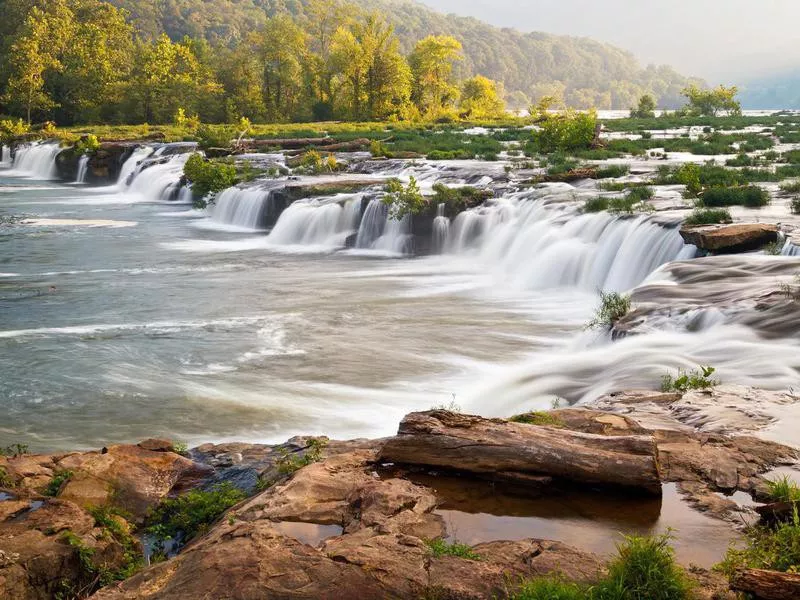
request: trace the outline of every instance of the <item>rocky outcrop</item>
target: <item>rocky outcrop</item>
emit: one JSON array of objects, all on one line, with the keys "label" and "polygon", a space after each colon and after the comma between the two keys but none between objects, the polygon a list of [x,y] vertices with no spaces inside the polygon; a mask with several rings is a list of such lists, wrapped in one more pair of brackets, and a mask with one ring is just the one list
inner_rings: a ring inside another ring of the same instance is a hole
[{"label": "rocky outcrop", "polygon": [[718,253],[740,252],[757,249],[769,243],[776,242],[778,238],[778,226],[760,223],[746,224],[720,225],[681,227],[680,233],[685,242],[696,246],[701,250]]},{"label": "rocky outcrop", "polygon": [[543,477],[555,477],[574,481],[636,487],[660,494],[661,487],[656,446],[652,437],[644,435],[606,436],[542,427],[440,411],[413,413],[403,418],[397,436],[386,441],[380,452],[381,459],[390,462],[445,468],[476,474],[482,477],[542,485],[547,482]]}]

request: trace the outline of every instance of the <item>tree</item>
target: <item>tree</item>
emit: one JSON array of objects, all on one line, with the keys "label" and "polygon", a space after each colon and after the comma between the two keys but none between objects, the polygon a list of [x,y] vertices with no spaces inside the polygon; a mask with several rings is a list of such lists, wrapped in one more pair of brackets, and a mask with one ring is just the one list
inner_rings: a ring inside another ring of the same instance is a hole
[{"label": "tree", "polygon": [[464,82],[462,86],[460,105],[463,116],[475,119],[494,118],[502,116],[505,111],[505,104],[498,92],[498,84],[488,78],[478,75]]},{"label": "tree", "polygon": [[646,94],[640,97],[637,108],[631,109],[630,118],[655,118],[656,101],[650,94]]},{"label": "tree", "polygon": [[571,109],[557,114],[551,114],[541,117],[540,128],[533,136],[541,153],[549,153],[559,151],[571,151],[591,148],[595,139],[597,124],[597,113],[593,110],[586,112],[578,112]]},{"label": "tree", "polygon": [[290,120],[297,117],[303,94],[304,68],[308,55],[305,32],[287,15],[283,14],[268,20],[261,36],[259,51],[263,67],[263,97],[267,120],[276,122]]},{"label": "tree", "polygon": [[687,108],[690,114],[702,116],[718,116],[720,112],[725,112],[731,115],[741,115],[741,104],[735,99],[739,89],[735,86],[727,87],[720,85],[714,89],[702,89],[693,84],[682,91],[682,95],[688,99],[688,104]]},{"label": "tree", "polygon": [[460,42],[451,36],[428,36],[417,43],[409,58],[409,62],[414,78],[413,99],[423,114],[429,117],[435,117],[451,108],[455,103],[458,97],[459,89],[454,85],[452,74],[455,61],[462,59],[462,46]]}]

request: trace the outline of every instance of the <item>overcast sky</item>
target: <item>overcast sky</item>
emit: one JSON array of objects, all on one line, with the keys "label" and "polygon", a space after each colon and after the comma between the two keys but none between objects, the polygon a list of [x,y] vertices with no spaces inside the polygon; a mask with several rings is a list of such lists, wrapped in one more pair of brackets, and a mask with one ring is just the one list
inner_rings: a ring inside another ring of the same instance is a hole
[{"label": "overcast sky", "polygon": [[731,83],[773,73],[791,67],[800,67],[800,0],[420,0],[424,3],[441,11],[476,17],[496,25],[512,27],[525,31],[539,31],[589,37],[609,42],[632,51],[644,63],[671,64],[684,74],[704,77],[711,83],[722,82]]}]

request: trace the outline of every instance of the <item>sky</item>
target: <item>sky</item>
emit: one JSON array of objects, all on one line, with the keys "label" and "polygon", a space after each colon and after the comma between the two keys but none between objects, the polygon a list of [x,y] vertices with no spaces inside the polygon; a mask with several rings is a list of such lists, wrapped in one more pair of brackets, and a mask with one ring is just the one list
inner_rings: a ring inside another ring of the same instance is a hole
[{"label": "sky", "polygon": [[670,64],[684,74],[703,77],[711,83],[737,83],[800,67],[800,0],[420,0],[425,4],[444,12],[476,17],[493,24],[523,30],[591,37],[632,51],[642,63]]}]

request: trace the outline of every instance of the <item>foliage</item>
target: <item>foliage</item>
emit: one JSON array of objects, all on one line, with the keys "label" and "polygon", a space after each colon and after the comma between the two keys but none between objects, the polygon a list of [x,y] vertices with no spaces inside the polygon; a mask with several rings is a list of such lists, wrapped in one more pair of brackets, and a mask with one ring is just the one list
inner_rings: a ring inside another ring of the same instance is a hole
[{"label": "foliage", "polygon": [[699,370],[692,370],[688,372],[681,370],[678,371],[678,375],[674,377],[670,374],[663,375],[661,389],[662,392],[676,392],[683,393],[694,390],[707,390],[719,385],[719,381],[711,378],[716,370],[713,366],[701,366]]},{"label": "foliage", "polygon": [[407,215],[413,215],[421,213],[427,206],[425,199],[421,192],[418,184],[415,178],[411,176],[408,183],[405,187],[400,180],[393,178],[388,181],[385,187],[385,194],[382,200],[389,208],[389,216],[395,220],[400,220]]},{"label": "foliage", "polygon": [[549,412],[539,411],[534,411],[513,416],[508,420],[512,422],[542,426],[558,427],[559,428],[564,427],[564,423],[563,420]]},{"label": "foliage", "polygon": [[18,137],[28,133],[30,128],[23,120],[4,119],[0,121],[0,144],[9,145]]},{"label": "foliage", "polygon": [[601,292],[601,299],[600,306],[597,308],[594,319],[589,323],[588,328],[611,328],[631,310],[631,300],[630,296],[616,292]]},{"label": "foliage", "polygon": [[95,154],[100,147],[100,143],[97,137],[93,134],[89,134],[80,138],[74,147],[76,155],[81,156],[85,154]]},{"label": "foliage", "polygon": [[425,541],[434,558],[439,558],[445,556],[452,556],[469,560],[477,561],[482,560],[480,556],[474,552],[470,546],[459,542],[454,542],[450,543],[443,539],[438,539]]},{"label": "foliage", "polygon": [[739,205],[754,208],[758,208],[766,205],[770,203],[770,195],[766,190],[760,187],[751,185],[740,187],[716,187],[705,190],[702,194],[702,204],[707,207],[715,207]]},{"label": "foliage", "polygon": [[510,600],[589,600],[588,591],[586,587],[572,582],[569,582],[558,576],[545,577],[528,580],[523,582],[519,589],[509,596]]},{"label": "foliage", "polygon": [[207,160],[198,154],[192,154],[184,165],[184,175],[192,185],[193,194],[199,203],[209,194],[219,192],[236,184],[237,180],[236,168],[232,165]]},{"label": "foliage", "polygon": [[686,186],[685,196],[690,198],[695,197],[702,191],[700,180],[700,167],[693,163],[686,163],[679,168],[675,174],[675,178],[677,182]]},{"label": "foliage", "polygon": [[198,141],[200,148],[207,150],[211,148],[230,148],[236,135],[235,129],[230,126],[213,127],[209,125],[203,124],[198,126],[195,135]]},{"label": "foliage", "polygon": [[800,486],[789,477],[785,475],[766,482],[769,492],[770,499],[774,502],[800,502]]},{"label": "foliage", "polygon": [[739,548],[732,546],[728,551],[724,560],[717,568],[730,577],[739,569],[745,568],[762,569],[796,573],[800,571],[800,519],[796,505],[792,517],[788,522],[779,522],[774,527],[755,525],[747,528],[745,532],[745,548]]},{"label": "foliage", "polygon": [[481,75],[477,75],[462,83],[461,95],[459,107],[463,118],[474,119],[488,119],[502,116],[505,111],[505,104],[500,95],[497,83]]},{"label": "foliage", "polygon": [[618,165],[610,165],[597,169],[596,174],[596,178],[599,179],[613,178],[622,177],[628,174],[629,170],[629,165],[620,164]]},{"label": "foliage", "polygon": [[29,449],[27,445],[18,443],[14,443],[5,447],[0,448],[0,456],[18,457],[29,453]]},{"label": "foliage", "polygon": [[56,497],[58,496],[65,483],[69,481],[73,476],[73,472],[69,470],[61,470],[63,471],[56,472],[42,491],[45,496]]},{"label": "foliage", "polygon": [[174,539],[180,534],[185,542],[203,534],[223,513],[246,497],[244,492],[227,482],[213,486],[208,490],[196,489],[178,497],[165,499],[151,511],[147,518],[146,532],[159,540]]},{"label": "foliage", "polygon": [[413,86],[412,97],[422,114],[433,119],[446,115],[448,110],[454,106],[459,94],[458,87],[454,84],[453,71],[455,62],[462,59],[462,44],[452,36],[442,35],[430,35],[418,41],[409,57],[409,63],[413,77]]},{"label": "foliage", "polygon": [[609,198],[607,197],[598,196],[598,197],[587,199],[584,204],[582,210],[585,213],[593,213],[602,212],[608,210],[609,206]]},{"label": "foliage", "polygon": [[107,585],[113,582],[127,579],[143,566],[144,562],[137,539],[132,535],[131,529],[126,520],[129,516],[112,507],[93,507],[89,511],[95,519],[95,526],[100,527],[105,535],[109,535],[123,548],[123,565],[113,571],[103,568],[100,574],[100,585]]},{"label": "foliage", "polygon": [[738,92],[737,86],[727,87],[721,85],[714,89],[702,89],[695,85],[690,85],[681,92],[686,97],[688,101],[687,109],[690,114],[701,116],[711,116],[716,117],[720,112],[724,112],[730,115],[736,116],[741,115],[741,104],[735,99]]},{"label": "foliage", "polygon": [[800,197],[796,197],[794,198],[793,198],[790,204],[790,209],[793,214],[800,214]]},{"label": "foliage", "polygon": [[674,552],[669,544],[671,537],[669,533],[660,536],[650,537],[626,536],[625,541],[617,546],[618,556],[609,563],[607,576],[593,588],[591,594],[592,600],[687,600],[692,587],[686,573],[675,563]]},{"label": "foliage", "polygon": [[648,119],[655,118],[656,101],[650,94],[646,94],[640,97],[637,107],[631,110],[630,117],[635,118]]},{"label": "foliage", "polygon": [[16,483],[13,478],[9,475],[7,471],[4,467],[0,467],[0,488],[12,488],[16,486]]},{"label": "foliage", "polygon": [[781,192],[788,194],[800,194],[800,181],[791,181],[787,182],[784,182],[779,185]]},{"label": "foliage", "polygon": [[276,464],[279,475],[289,475],[304,467],[319,461],[322,457],[322,453],[326,445],[326,441],[319,439],[311,439],[309,442],[305,452],[301,455],[294,453],[290,453],[283,449],[281,455]]},{"label": "foliage", "polygon": [[548,113],[542,117],[543,121],[539,124],[541,129],[534,134],[534,139],[539,151],[546,153],[561,151],[570,151],[590,148],[594,141],[597,122],[596,111],[580,112],[568,110],[562,113],[554,114]]},{"label": "foliage", "polygon": [[725,223],[732,223],[732,217],[729,211],[724,208],[696,208],[684,221],[684,225],[690,226],[707,225]]},{"label": "foliage", "polygon": [[491,190],[480,190],[472,186],[450,187],[442,183],[435,183],[433,186],[434,195],[431,199],[431,204],[438,205],[443,204],[449,209],[454,212],[459,212],[478,205],[494,195]]}]

